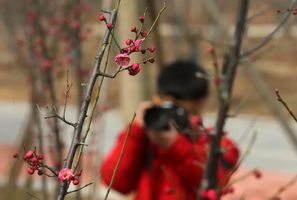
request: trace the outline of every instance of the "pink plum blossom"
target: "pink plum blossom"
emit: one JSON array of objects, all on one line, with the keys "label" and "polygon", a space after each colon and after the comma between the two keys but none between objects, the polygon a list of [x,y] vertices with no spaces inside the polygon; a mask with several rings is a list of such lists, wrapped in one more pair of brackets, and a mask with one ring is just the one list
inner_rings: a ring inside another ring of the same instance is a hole
[{"label": "pink plum blossom", "polygon": [[142,39],[139,39],[135,40],[134,44],[135,50],[136,52],[140,52],[141,51],[141,47],[143,40]]},{"label": "pink plum blossom", "polygon": [[63,182],[61,183],[72,180],[74,176],[71,169],[67,168],[64,168],[60,170],[58,176],[58,177],[59,182]]},{"label": "pink plum blossom", "polygon": [[121,53],[123,54],[119,54],[115,57],[114,62],[118,64],[118,65],[125,66],[129,65],[130,59],[129,55],[125,53]]}]

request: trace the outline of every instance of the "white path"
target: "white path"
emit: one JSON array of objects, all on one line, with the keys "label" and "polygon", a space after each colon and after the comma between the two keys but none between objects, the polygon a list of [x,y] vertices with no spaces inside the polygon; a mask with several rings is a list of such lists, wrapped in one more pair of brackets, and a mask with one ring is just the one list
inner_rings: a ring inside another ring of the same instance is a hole
[{"label": "white path", "polygon": [[[248,158],[244,161],[243,166],[248,167],[256,167],[262,169],[293,173],[297,171],[297,154],[293,149],[283,132],[277,121],[272,118],[266,118],[258,116],[238,116],[237,118],[229,119],[226,125],[226,129],[234,140],[237,141],[243,153],[244,152],[252,135],[253,134],[249,133],[242,142],[240,139],[254,120],[253,127],[250,132],[255,131],[257,131],[257,139]],[[23,103],[7,102],[2,102],[0,105],[0,145],[3,144],[18,142],[22,128],[23,128],[28,117],[28,105]],[[101,129],[103,133],[103,138],[101,138],[101,150],[105,153],[110,149],[114,142],[119,131],[124,125],[117,111],[113,110],[105,114],[101,122],[94,123],[96,131]],[[211,114],[206,114],[204,120],[206,125],[210,125],[214,123],[215,115]],[[68,117],[73,119],[76,114],[74,109],[70,108],[67,113]],[[69,131],[65,131],[65,136],[67,139],[70,135]],[[294,126],[297,135],[297,127],[292,121],[292,126]]]}]

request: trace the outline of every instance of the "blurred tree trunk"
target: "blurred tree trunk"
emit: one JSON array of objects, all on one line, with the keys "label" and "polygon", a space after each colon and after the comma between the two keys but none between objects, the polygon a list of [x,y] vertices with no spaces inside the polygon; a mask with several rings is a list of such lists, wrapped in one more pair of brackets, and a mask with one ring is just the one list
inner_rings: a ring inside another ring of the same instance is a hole
[{"label": "blurred tree trunk", "polygon": [[[146,75],[144,72],[143,68],[150,65],[144,66],[142,64],[142,72],[135,76],[130,76],[126,71],[120,75],[120,105],[125,122],[127,122],[131,117],[136,110],[138,105],[144,98],[144,95],[149,91],[145,91],[144,83],[144,79]],[[121,6],[119,14],[118,22],[119,28],[118,35],[121,46],[125,40],[134,36],[130,31],[131,25],[139,25],[138,16],[140,11],[144,11],[144,8],[140,4],[140,0],[126,0]],[[141,56],[138,56],[138,54],[133,54],[132,59],[133,60],[137,61],[141,60]]]},{"label": "blurred tree trunk", "polygon": [[213,33],[213,40],[214,38],[216,42],[217,41],[219,36],[223,36],[223,38],[230,38],[228,31],[229,26],[225,23],[224,19],[220,10],[217,5],[217,1],[216,3],[215,0],[201,0],[201,4],[205,9],[208,17],[211,22],[215,27],[215,31]]},{"label": "blurred tree trunk", "polygon": [[[13,199],[13,191],[15,191],[19,175],[24,164],[24,162],[17,159],[15,159],[12,164],[8,175],[8,180],[5,187],[4,199]],[[25,146],[27,150],[28,149],[32,147],[33,135],[33,130],[35,119],[33,110],[32,108],[28,116],[28,121],[26,124],[26,126],[22,136],[22,138],[19,145],[18,146],[17,154],[22,157],[24,150]]]},{"label": "blurred tree trunk", "polygon": [[[156,24],[155,29],[152,33],[153,34],[153,38],[154,46],[156,47],[157,51],[156,56],[156,60],[159,67],[159,70],[164,64],[164,55],[162,47],[162,40],[160,30],[160,25],[159,20]],[[146,5],[148,9],[148,16],[150,20],[150,24],[151,23],[155,20],[157,16],[157,12],[158,8],[157,9],[155,3],[156,1],[154,0],[146,0]]]}]

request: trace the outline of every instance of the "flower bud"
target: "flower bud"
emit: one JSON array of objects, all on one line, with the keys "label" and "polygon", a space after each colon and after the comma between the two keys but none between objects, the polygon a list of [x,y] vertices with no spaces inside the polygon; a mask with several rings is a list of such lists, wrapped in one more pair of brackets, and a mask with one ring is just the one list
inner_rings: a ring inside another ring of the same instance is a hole
[{"label": "flower bud", "polygon": [[44,158],[43,154],[39,154],[38,156],[37,154],[37,158],[40,160],[42,160]]},{"label": "flower bud", "polygon": [[146,37],[147,36],[147,32],[145,31],[143,31],[140,33],[142,37]]},{"label": "flower bud", "polygon": [[154,60],[156,59],[153,58],[149,59],[150,64],[151,63],[154,63],[156,61]]},{"label": "flower bud", "polygon": [[129,73],[129,75],[133,76],[137,75],[140,71],[141,69],[140,64],[136,63],[132,64],[128,69]]},{"label": "flower bud", "polygon": [[126,45],[131,45],[132,41],[131,39],[127,39],[125,42]]},{"label": "flower bud", "polygon": [[25,158],[26,160],[32,158],[34,153],[32,150],[30,150],[26,152],[24,156],[24,160]]},{"label": "flower bud", "polygon": [[31,175],[34,174],[35,170],[34,169],[30,167],[30,168],[27,169],[27,173]]},{"label": "flower bud", "polygon": [[154,53],[156,49],[157,48],[151,47],[149,47],[148,50],[152,53]]},{"label": "flower bud", "polygon": [[145,18],[144,16],[139,16],[138,18],[141,23],[143,23]]},{"label": "flower bud", "polygon": [[137,30],[136,26],[132,26],[130,30],[131,32],[135,32],[136,34]]},{"label": "flower bud", "polygon": [[79,184],[79,180],[77,179],[75,179],[72,181],[73,185],[78,185]]},{"label": "flower bud", "polygon": [[100,15],[98,19],[100,20],[98,21],[105,21],[106,20],[104,16],[102,15]]},{"label": "flower bud", "polygon": [[107,23],[106,25],[108,29],[112,29],[113,27],[114,26],[110,23]]}]

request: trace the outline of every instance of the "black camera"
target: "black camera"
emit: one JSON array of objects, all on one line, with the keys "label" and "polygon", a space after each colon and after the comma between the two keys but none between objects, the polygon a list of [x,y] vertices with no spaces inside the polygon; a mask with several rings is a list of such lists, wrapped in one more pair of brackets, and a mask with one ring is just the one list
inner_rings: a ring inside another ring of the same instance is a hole
[{"label": "black camera", "polygon": [[172,102],[168,101],[167,101],[162,104],[163,105],[157,106],[155,106],[147,109],[144,115],[144,121],[145,127],[149,130],[160,131],[164,131],[169,130],[169,122],[173,123],[173,124],[177,130],[182,132],[188,130],[189,125],[189,121],[187,112],[182,108],[177,106]]}]

